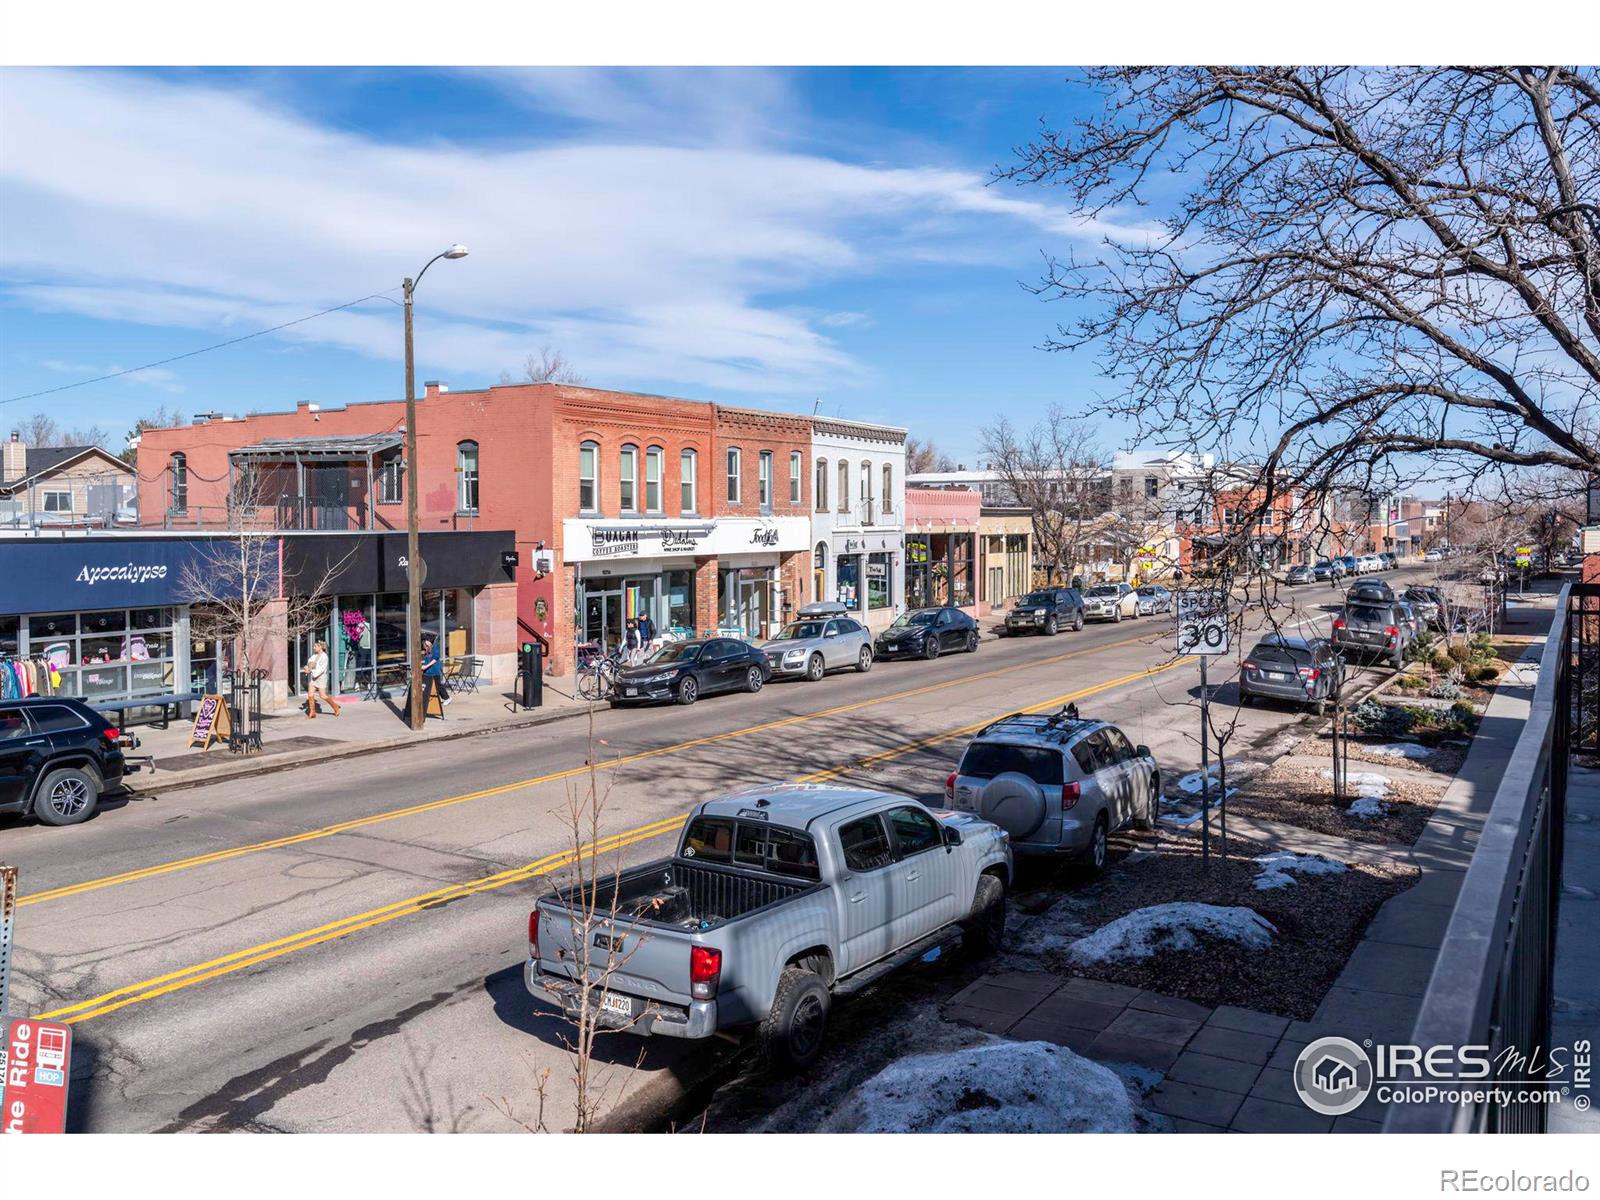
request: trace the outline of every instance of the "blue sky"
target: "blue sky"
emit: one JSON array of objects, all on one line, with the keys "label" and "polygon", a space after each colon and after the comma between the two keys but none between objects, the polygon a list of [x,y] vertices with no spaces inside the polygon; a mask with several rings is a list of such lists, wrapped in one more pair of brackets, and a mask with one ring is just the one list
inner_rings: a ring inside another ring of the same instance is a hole
[{"label": "blue sky", "polygon": [[[1000,409],[1025,418],[1051,400],[1088,412],[1102,387],[1092,357],[1038,350],[1064,312],[1021,287],[1039,277],[1042,251],[1091,250],[1105,229],[1075,222],[1052,190],[990,182],[990,172],[1046,120],[1065,124],[1095,101],[1064,69],[590,70],[252,69],[238,70],[5,70],[0,86],[0,401],[171,356],[398,285],[441,247],[462,240],[472,256],[435,265],[418,291],[418,376],[462,388],[488,384],[544,344],[560,349],[592,384],[795,410],[902,424],[970,462],[978,428]],[[403,387],[400,308],[379,299],[284,332],[138,375],[0,406],[0,421],[44,409],[66,425],[100,424],[117,434],[154,407],[241,412],[399,396]],[[1149,212],[1108,215],[1112,229],[1148,224]]]}]

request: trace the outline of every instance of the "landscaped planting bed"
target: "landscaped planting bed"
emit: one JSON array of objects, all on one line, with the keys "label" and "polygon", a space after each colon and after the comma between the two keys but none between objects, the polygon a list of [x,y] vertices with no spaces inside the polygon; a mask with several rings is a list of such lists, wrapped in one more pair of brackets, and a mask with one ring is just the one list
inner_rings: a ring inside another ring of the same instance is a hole
[{"label": "landscaped planting bed", "polygon": [[[1398,776],[1395,760],[1359,761],[1353,744],[1347,792],[1343,801],[1333,798],[1332,759],[1302,756],[1286,759],[1254,778],[1240,794],[1229,800],[1231,813],[1297,826],[1363,843],[1409,845],[1417,840],[1448,785],[1445,779],[1431,785]],[[1377,800],[1376,804],[1358,805],[1360,799]],[[1381,789],[1374,784],[1380,777],[1385,783]]]}]

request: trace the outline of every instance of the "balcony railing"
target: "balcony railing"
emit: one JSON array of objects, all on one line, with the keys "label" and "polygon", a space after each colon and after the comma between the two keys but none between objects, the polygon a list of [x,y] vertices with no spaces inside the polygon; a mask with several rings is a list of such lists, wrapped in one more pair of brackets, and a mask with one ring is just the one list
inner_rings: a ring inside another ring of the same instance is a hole
[{"label": "balcony railing", "polygon": [[[1549,1050],[1553,997],[1552,979],[1564,840],[1569,754],[1599,749],[1596,708],[1600,705],[1600,585],[1568,584],[1559,595],[1555,621],[1543,651],[1530,712],[1499,785],[1454,907],[1410,1040],[1421,1047],[1487,1046],[1492,1062],[1504,1065],[1506,1051],[1531,1057]],[[1385,1120],[1385,1132],[1540,1132],[1547,1126],[1544,1101],[1519,1097],[1506,1104],[1468,1099],[1396,1106]],[[1460,1092],[1472,1096],[1470,1080]]]}]

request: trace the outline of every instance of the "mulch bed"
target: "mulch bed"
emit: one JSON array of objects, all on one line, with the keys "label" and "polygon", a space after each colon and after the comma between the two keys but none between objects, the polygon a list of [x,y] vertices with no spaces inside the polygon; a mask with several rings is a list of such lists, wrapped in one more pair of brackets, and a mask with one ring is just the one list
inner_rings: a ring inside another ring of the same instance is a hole
[{"label": "mulch bed", "polygon": [[1155,991],[1211,1006],[1229,1004],[1259,1009],[1298,1019],[1309,1019],[1347,961],[1368,922],[1383,902],[1414,884],[1421,873],[1413,866],[1395,863],[1355,864],[1339,875],[1302,877],[1291,887],[1262,891],[1253,887],[1258,871],[1250,858],[1212,856],[1209,868],[1202,866],[1198,847],[1168,844],[1152,859],[1113,869],[1075,896],[1097,927],[1139,908],[1180,900],[1250,908],[1273,923],[1279,932],[1272,947],[1258,950],[1200,936],[1200,947],[1191,951],[1161,953],[1140,962],[1079,964],[1051,951],[1042,957],[1053,967],[1073,974]]},{"label": "mulch bed", "polygon": [[1343,801],[1334,800],[1331,780],[1322,777],[1321,770],[1332,769],[1331,754],[1327,760],[1304,759],[1280,763],[1269,771],[1256,776],[1242,792],[1228,801],[1231,812],[1291,825],[1363,843],[1410,846],[1417,840],[1447,787],[1442,779],[1438,785],[1425,785],[1380,769],[1400,767],[1399,761],[1359,762],[1352,744],[1350,773],[1369,772],[1384,774],[1390,778],[1390,789],[1383,802],[1389,807],[1384,816],[1365,818],[1352,816],[1346,811],[1358,792],[1353,784],[1349,789],[1352,795]]},{"label": "mulch bed", "polygon": [[[1400,758],[1378,754],[1371,748],[1375,746],[1402,743],[1406,739],[1378,739],[1367,745],[1352,738],[1348,744],[1348,756],[1352,763],[1359,761],[1380,766],[1391,766],[1452,777],[1458,772],[1466,757],[1468,745],[1446,743],[1431,747],[1428,757],[1423,759]],[[1320,753],[1331,761],[1331,747],[1329,739],[1321,737],[1314,748],[1307,748],[1305,752],[1313,754]]]}]

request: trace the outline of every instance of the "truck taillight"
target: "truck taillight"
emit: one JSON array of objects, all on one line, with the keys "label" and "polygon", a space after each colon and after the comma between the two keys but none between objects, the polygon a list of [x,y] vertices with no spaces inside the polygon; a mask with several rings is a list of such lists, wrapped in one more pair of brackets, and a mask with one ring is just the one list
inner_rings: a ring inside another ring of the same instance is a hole
[{"label": "truck taillight", "polygon": [[953,802],[955,794],[955,783],[957,776],[957,772],[953,771],[946,777],[944,793],[947,801]]},{"label": "truck taillight", "polygon": [[539,914],[537,909],[530,912],[528,920],[528,938],[530,957],[537,960],[539,956],[538,936],[539,926]]},{"label": "truck taillight", "polygon": [[692,997],[697,1000],[710,1000],[716,997],[719,984],[722,961],[721,950],[697,945],[691,947],[690,976]]},{"label": "truck taillight", "polygon": [[1061,805],[1063,809],[1069,809],[1075,806],[1081,795],[1081,787],[1079,783],[1073,782],[1062,785],[1061,792]]}]

